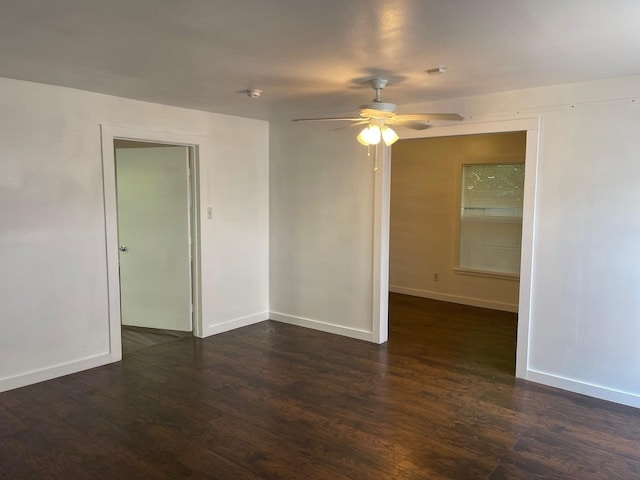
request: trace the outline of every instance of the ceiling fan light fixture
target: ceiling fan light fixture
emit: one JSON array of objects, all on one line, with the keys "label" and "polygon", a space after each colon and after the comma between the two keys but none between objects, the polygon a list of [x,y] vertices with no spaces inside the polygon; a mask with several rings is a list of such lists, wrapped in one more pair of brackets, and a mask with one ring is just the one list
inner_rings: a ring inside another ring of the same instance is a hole
[{"label": "ceiling fan light fixture", "polygon": [[[397,104],[382,102],[381,91],[387,84],[387,80],[383,78],[374,78],[369,81],[376,93],[375,97],[372,102],[360,105],[359,116],[303,118],[292,119],[296,122],[309,121],[345,121],[351,123],[338,129],[368,124],[356,137],[358,142],[365,146],[376,145],[382,141],[388,146],[394,144],[399,138],[395,131],[387,125],[416,130],[423,130],[432,126],[421,122],[425,121],[440,120],[444,121],[465,120],[463,116],[453,113],[428,113],[400,114],[396,113]],[[435,69],[431,69],[430,74],[443,73],[447,67],[440,66]]]},{"label": "ceiling fan light fixture", "polygon": [[386,146],[390,146],[396,142],[399,138],[399,137],[395,131],[391,128],[386,126],[384,126],[381,131],[382,139],[384,142]]},{"label": "ceiling fan light fixture", "polygon": [[381,130],[379,126],[375,125],[371,125],[366,127],[361,131],[357,137],[358,142],[365,146],[372,145],[376,145],[380,142],[381,138]]}]

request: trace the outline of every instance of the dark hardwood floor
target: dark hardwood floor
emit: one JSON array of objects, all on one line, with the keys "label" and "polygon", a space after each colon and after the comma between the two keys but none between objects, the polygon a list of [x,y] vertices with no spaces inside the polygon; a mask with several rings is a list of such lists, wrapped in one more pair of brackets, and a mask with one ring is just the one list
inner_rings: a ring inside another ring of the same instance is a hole
[{"label": "dark hardwood floor", "polygon": [[187,337],[192,337],[194,333],[169,330],[128,326],[122,325],[121,334],[123,355],[127,355],[149,347],[167,343]]},{"label": "dark hardwood floor", "polygon": [[640,479],[640,411],[513,379],[516,319],[510,314],[392,294],[390,342],[382,346],[273,322],[265,322],[202,340],[190,337],[142,349],[127,356],[123,362],[0,394],[0,478],[21,479],[248,479],[524,479]]}]

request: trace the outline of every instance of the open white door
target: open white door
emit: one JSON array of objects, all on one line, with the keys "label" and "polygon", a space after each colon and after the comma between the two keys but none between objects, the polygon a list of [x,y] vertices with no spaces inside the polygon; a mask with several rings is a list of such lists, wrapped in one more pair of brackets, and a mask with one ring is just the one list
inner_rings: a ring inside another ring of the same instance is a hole
[{"label": "open white door", "polygon": [[191,304],[191,281],[189,209],[188,147],[171,146],[166,147],[116,148],[116,169],[120,278],[121,319],[123,325],[184,331],[192,331]]}]

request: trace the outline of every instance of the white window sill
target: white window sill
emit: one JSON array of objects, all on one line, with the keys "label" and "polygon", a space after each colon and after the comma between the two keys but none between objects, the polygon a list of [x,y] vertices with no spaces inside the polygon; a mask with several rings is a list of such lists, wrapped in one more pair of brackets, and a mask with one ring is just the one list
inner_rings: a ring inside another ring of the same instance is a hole
[{"label": "white window sill", "polygon": [[504,273],[488,271],[468,269],[462,268],[453,268],[454,272],[457,274],[475,276],[491,278],[506,280],[515,281],[521,280],[519,274]]}]

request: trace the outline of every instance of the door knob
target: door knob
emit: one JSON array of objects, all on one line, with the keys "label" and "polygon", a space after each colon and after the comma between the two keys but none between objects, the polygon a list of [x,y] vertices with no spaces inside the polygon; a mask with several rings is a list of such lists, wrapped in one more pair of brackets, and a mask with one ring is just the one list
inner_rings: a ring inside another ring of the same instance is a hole
[{"label": "door knob", "polygon": [[126,252],[128,251],[128,247],[125,245],[121,245],[119,248],[120,251],[122,252]]}]

